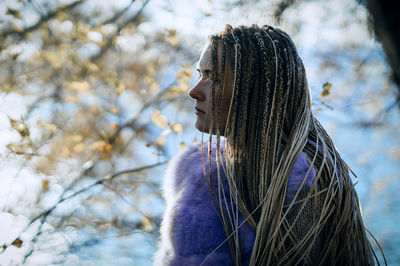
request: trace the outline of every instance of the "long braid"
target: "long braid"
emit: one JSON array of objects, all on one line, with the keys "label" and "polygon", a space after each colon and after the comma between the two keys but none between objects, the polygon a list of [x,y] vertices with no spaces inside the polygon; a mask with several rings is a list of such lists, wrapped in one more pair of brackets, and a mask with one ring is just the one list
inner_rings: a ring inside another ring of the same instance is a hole
[{"label": "long braid", "polygon": [[[230,194],[228,198],[221,189],[222,177],[218,174],[218,189],[209,188],[224,229],[234,265],[240,265],[242,261],[242,243],[238,240],[245,237],[239,234],[239,228],[247,224],[256,232],[254,245],[250,260],[250,265],[290,265],[298,263],[341,264],[369,265],[374,263],[373,258],[374,252],[366,237],[355,190],[351,182],[346,163],[341,158],[328,135],[316,118],[312,115],[310,97],[303,64],[290,37],[284,32],[267,25],[262,27],[254,25],[250,27],[240,26],[236,28],[227,25],[224,32],[211,37],[212,57],[212,88],[210,94],[212,105],[209,149],[211,149],[211,135],[216,131],[217,139],[217,169],[221,163],[230,187]],[[291,202],[285,202],[286,188],[292,166],[301,152],[304,152],[311,167],[305,176],[314,168],[316,172],[312,188],[302,190],[306,177]],[[229,66],[233,76],[232,98],[229,106],[228,119],[224,129],[220,129],[221,123],[222,98],[223,94],[226,72]],[[307,217],[307,228],[299,229],[306,208],[313,208],[312,216]],[[222,131],[226,139],[224,161],[219,157],[221,153],[219,137]],[[221,72],[217,73],[217,53],[218,43],[222,44]],[[218,99],[214,99],[217,82],[220,89]],[[238,209],[245,220],[239,224]],[[211,175],[208,185],[213,186]]]}]

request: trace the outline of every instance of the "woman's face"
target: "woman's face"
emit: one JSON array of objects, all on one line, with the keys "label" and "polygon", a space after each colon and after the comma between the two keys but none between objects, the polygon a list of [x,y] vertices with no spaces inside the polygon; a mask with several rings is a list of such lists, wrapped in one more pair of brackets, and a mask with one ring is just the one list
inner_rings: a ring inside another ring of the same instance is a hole
[{"label": "woman's face", "polygon": [[[211,54],[211,45],[209,44],[203,49],[197,66],[197,70],[200,75],[200,79],[189,92],[189,96],[195,100],[195,112],[197,120],[195,126],[198,130],[208,134],[211,126],[211,118],[212,102],[210,97],[211,85],[211,79],[210,81],[212,67]],[[222,108],[220,130],[221,135],[224,135],[232,94],[232,74],[231,69],[227,64],[226,68],[224,81],[225,86],[222,98]],[[218,61],[217,66],[217,70],[218,76],[221,71],[222,43],[219,41],[217,52]],[[222,84],[216,84],[215,99],[216,104],[222,89]],[[217,108],[215,108],[215,121],[217,118]],[[216,134],[214,126],[213,134]]]}]

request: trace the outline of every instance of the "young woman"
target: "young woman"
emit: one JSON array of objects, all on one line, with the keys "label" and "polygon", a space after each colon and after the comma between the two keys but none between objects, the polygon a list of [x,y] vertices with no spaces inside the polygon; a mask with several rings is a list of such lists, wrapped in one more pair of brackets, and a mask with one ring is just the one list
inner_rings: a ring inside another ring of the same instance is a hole
[{"label": "young woman", "polygon": [[208,143],[203,143],[189,147],[173,159],[168,168],[164,188],[167,205],[161,228],[161,242],[155,257],[155,265],[373,265],[375,255],[366,236],[356,192],[349,176],[348,167],[336,150],[332,141],[311,111],[310,95],[304,67],[290,38],[285,32],[270,26],[232,27],[228,24],[224,32],[211,36],[209,43],[202,53],[198,65],[200,79],[188,94],[195,100],[196,128],[210,136]]}]

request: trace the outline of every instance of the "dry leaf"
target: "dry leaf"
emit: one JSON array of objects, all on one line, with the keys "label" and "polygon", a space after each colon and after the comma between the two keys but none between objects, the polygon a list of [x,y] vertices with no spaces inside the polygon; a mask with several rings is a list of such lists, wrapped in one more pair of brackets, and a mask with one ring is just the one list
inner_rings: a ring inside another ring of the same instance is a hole
[{"label": "dry leaf", "polygon": [[37,123],[37,125],[41,126],[47,129],[53,133],[57,131],[57,126],[54,124],[45,122],[41,120],[38,120]]},{"label": "dry leaf", "polygon": [[118,95],[122,94],[125,90],[126,89],[124,84],[122,83],[118,83],[117,87],[116,88],[116,92]]},{"label": "dry leaf", "polygon": [[108,152],[112,150],[112,145],[108,143],[103,147],[103,152]]},{"label": "dry leaf", "polygon": [[84,64],[85,69],[89,70],[88,71],[96,73],[100,71],[98,66],[94,63],[90,61],[86,61]]},{"label": "dry leaf", "polygon": [[115,108],[117,107],[111,109],[111,113],[116,115],[120,114],[120,112],[119,108]]},{"label": "dry leaf", "polygon": [[183,128],[181,124],[177,123],[173,123],[171,126],[172,131],[176,133],[181,134],[183,132]]},{"label": "dry leaf", "polygon": [[77,92],[83,93],[87,93],[90,92],[90,86],[88,82],[86,81],[74,81],[69,83],[68,84],[67,82],[66,87]]},{"label": "dry leaf", "polygon": [[82,142],[77,144],[73,147],[73,151],[77,153],[81,152],[85,149],[86,145],[84,142]]},{"label": "dry leaf", "polygon": [[73,142],[81,142],[83,140],[83,136],[76,134],[74,134],[69,137]]},{"label": "dry leaf", "polygon": [[168,90],[170,91],[168,92],[174,95],[178,95],[181,94],[185,92],[181,87],[176,86],[171,86]]},{"label": "dry leaf", "polygon": [[62,64],[61,55],[55,52],[47,51],[42,51],[42,54],[45,59],[49,62],[52,67],[57,68],[55,69],[61,68]]},{"label": "dry leaf", "polygon": [[18,121],[13,119],[9,117],[9,121],[12,128],[16,130],[22,137],[26,137],[30,135],[30,131],[26,124],[22,121]]},{"label": "dry leaf", "polygon": [[148,75],[153,76],[157,73],[156,72],[155,68],[153,64],[147,64],[146,67],[146,71]]},{"label": "dry leaf", "polygon": [[179,86],[179,87],[183,93],[184,93],[188,92],[190,87],[189,82],[179,79],[177,82],[178,82]]},{"label": "dry leaf", "polygon": [[163,115],[160,114],[160,109],[159,111],[158,109],[154,111],[151,117],[152,121],[158,126],[162,128],[166,128],[168,125],[168,123],[166,119]]},{"label": "dry leaf", "polygon": [[153,227],[150,220],[146,217],[142,217],[141,221],[143,226],[143,230],[146,232],[151,232],[153,229]]},{"label": "dry leaf", "polygon": [[11,28],[15,31],[20,33],[24,32],[24,31],[21,27],[17,25],[13,22],[9,22],[11,23],[9,24]]},{"label": "dry leaf", "polygon": [[323,84],[323,91],[322,91],[320,96],[323,97],[324,97],[330,94],[330,91],[332,87],[332,84],[328,82],[327,82]]},{"label": "dry leaf", "polygon": [[150,94],[154,94],[158,92],[159,90],[159,84],[157,82],[153,82],[150,86],[149,91]]},{"label": "dry leaf", "polygon": [[156,142],[156,146],[157,144],[158,149],[161,149],[164,144],[166,140],[166,136],[162,135],[161,135],[157,138]]},{"label": "dry leaf", "polygon": [[24,148],[20,145],[16,143],[9,143],[7,146],[7,148],[11,150],[13,152],[17,154],[24,154]]},{"label": "dry leaf", "polygon": [[96,150],[101,151],[103,148],[107,143],[105,141],[101,140],[99,141],[97,141],[92,144],[89,146],[89,150]]},{"label": "dry leaf", "polygon": [[109,126],[113,129],[118,129],[119,127],[120,126],[116,123],[113,123]]},{"label": "dry leaf", "polygon": [[43,190],[47,190],[48,188],[49,183],[48,180],[43,180],[42,182],[42,186]]},{"label": "dry leaf", "polygon": [[21,10],[13,9],[8,7],[7,10],[6,14],[9,15],[10,15],[18,19],[22,19],[22,18],[20,14]]},{"label": "dry leaf", "polygon": [[23,241],[19,238],[16,239],[10,244],[15,246],[17,246],[15,247],[21,248],[21,247],[23,243]]},{"label": "dry leaf", "polygon": [[185,144],[187,143],[181,142],[179,145],[179,150],[181,150],[185,149],[187,145]]},{"label": "dry leaf", "polygon": [[154,78],[150,76],[146,75],[144,78],[144,82],[148,85],[150,85],[154,82]]},{"label": "dry leaf", "polygon": [[180,71],[179,70],[176,74],[176,77],[179,79],[183,79],[190,80],[192,75],[192,65],[179,65],[184,69]]}]

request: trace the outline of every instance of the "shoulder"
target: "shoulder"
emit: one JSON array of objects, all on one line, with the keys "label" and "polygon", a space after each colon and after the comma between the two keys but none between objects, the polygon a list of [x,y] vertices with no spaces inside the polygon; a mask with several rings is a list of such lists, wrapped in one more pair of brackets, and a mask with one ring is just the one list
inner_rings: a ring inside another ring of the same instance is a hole
[{"label": "shoulder", "polygon": [[289,177],[287,188],[286,201],[290,202],[294,197],[298,189],[307,188],[311,187],[314,181],[316,174],[316,170],[311,166],[307,160],[305,152],[300,152],[291,170]]},{"label": "shoulder", "polygon": [[164,196],[168,197],[170,193],[174,194],[178,192],[183,183],[188,170],[195,168],[197,166],[202,164],[201,144],[197,143],[191,145],[180,151],[170,160],[167,167],[163,185]]}]

